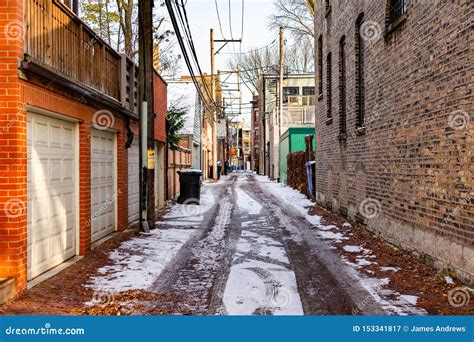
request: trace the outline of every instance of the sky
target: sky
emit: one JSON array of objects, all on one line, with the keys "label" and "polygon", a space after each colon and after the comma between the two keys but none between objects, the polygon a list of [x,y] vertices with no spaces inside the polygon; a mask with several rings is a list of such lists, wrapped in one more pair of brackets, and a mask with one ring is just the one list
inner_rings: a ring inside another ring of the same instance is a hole
[{"label": "sky", "polygon": [[[242,44],[228,44],[216,57],[216,70],[228,70],[227,66],[232,52],[245,52],[269,44],[277,38],[278,32],[271,30],[268,26],[268,17],[273,13],[273,7],[272,0],[244,0],[244,29],[242,34],[242,0],[188,0],[186,4],[186,8],[195,46],[202,71],[210,74],[210,29],[214,27],[215,39],[232,39],[240,39],[242,35]],[[242,112],[250,113],[249,104],[253,96],[248,89],[242,86],[242,103],[246,109]],[[183,61],[182,75],[188,75],[189,73]],[[220,27],[216,7],[216,2],[218,7],[222,29],[222,34]],[[167,15],[166,8],[164,7],[158,9]],[[216,50],[220,49],[220,44],[216,43]],[[229,19],[229,2],[231,15]],[[249,116],[245,115],[247,121]],[[230,18],[232,22],[230,26]]]}]

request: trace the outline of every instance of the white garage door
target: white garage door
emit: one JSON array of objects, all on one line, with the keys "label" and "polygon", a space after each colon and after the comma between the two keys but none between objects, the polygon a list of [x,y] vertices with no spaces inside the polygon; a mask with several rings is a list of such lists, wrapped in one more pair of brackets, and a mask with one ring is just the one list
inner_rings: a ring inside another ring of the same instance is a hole
[{"label": "white garage door", "polygon": [[92,177],[91,181],[92,193],[91,200],[92,204],[91,231],[91,240],[93,242],[115,231],[116,227],[116,211],[115,209],[117,201],[116,184],[116,164],[115,160],[116,152],[116,143],[115,134],[110,132],[92,129],[91,134],[91,173]]},{"label": "white garage door", "polygon": [[139,220],[139,171],[140,167],[139,160],[139,148],[138,137],[135,137],[132,145],[128,150],[128,220],[130,224]]},{"label": "white garage door", "polygon": [[75,125],[69,122],[41,115],[27,113],[27,175],[28,179],[27,188],[27,224],[28,230],[27,234],[28,246],[27,252],[28,280],[33,278],[63,262],[76,254],[77,213],[76,208],[76,177],[77,173],[76,156],[76,138]]},{"label": "white garage door", "polygon": [[163,207],[165,204],[165,193],[164,188],[165,184],[164,180],[165,170],[164,159],[165,143],[156,143],[155,146],[155,154],[156,158],[155,167],[155,207]]}]

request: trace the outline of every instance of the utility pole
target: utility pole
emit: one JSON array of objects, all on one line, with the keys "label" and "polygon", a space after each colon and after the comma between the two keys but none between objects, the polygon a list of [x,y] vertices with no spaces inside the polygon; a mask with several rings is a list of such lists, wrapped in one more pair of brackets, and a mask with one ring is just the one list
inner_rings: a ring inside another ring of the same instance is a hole
[{"label": "utility pole", "polygon": [[[214,115],[213,128],[213,159],[214,167],[213,178],[217,180],[217,142],[218,144],[217,135],[217,124],[219,113],[220,108],[216,107],[216,91],[215,68],[215,56],[229,43],[234,43],[241,42],[241,39],[230,39],[232,40],[223,39],[215,40],[214,33],[214,29],[210,28],[210,44],[211,66],[211,84],[212,102],[213,102],[211,107],[216,115]],[[224,43],[216,52],[215,50],[215,43]],[[225,149],[225,139],[222,144],[222,148]],[[225,161],[221,161],[221,165],[224,165]],[[228,120],[224,118],[226,121]]]},{"label": "utility pole", "polygon": [[213,134],[212,138],[213,142],[212,154],[213,168],[213,179],[217,181],[217,173],[218,175],[217,167],[217,163],[218,155],[217,151],[218,149],[217,128],[218,112],[217,114],[218,109],[216,105],[216,94],[215,71],[215,62],[214,39],[214,29],[210,28],[210,36],[211,58],[211,83],[212,103],[211,107],[213,112],[212,115],[213,115],[212,128]]},{"label": "utility pole", "polygon": [[[278,108],[279,106],[278,113],[278,147],[280,148],[279,142],[282,132],[281,133],[282,124],[283,102],[283,90],[284,68],[284,28],[280,26],[280,62],[279,85],[279,99]],[[277,176],[278,175],[277,179],[279,180],[279,162],[280,164],[279,155],[279,151],[277,152],[278,157],[273,159],[278,161],[276,166],[274,169],[274,177],[276,172]]]},{"label": "utility pole", "polygon": [[138,1],[139,23],[139,86],[138,85],[139,99],[140,131],[140,185],[140,218],[142,229],[147,232],[150,228],[154,228],[155,222],[154,189],[154,164],[155,160],[154,149],[154,92],[153,79],[154,75],[153,64],[153,0],[143,0]]}]

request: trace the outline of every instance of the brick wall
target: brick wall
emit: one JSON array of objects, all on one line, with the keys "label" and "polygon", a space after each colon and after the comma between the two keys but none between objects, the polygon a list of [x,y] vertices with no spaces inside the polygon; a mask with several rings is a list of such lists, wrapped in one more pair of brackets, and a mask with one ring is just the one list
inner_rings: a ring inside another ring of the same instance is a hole
[{"label": "brick wall", "polygon": [[[166,126],[166,122],[168,107],[167,102],[167,84],[159,74],[155,70],[154,77],[154,105],[155,111],[157,115],[155,119],[155,140],[166,144],[167,140]],[[164,171],[165,177],[165,185],[164,189],[159,189],[159,191],[163,191],[165,195],[165,200],[168,200],[168,184],[167,169],[165,166]],[[167,166],[167,154],[165,151],[164,156],[164,165]]]},{"label": "brick wall", "polygon": [[3,2],[0,8],[0,82],[2,86],[0,90],[0,139],[1,143],[0,154],[0,277],[13,276],[17,278],[17,288],[25,287],[26,282],[26,223],[27,219],[26,206],[27,200],[26,177],[26,109],[20,104],[20,88],[17,69],[18,58],[22,58],[23,46],[23,0]]},{"label": "brick wall", "polygon": [[155,70],[154,77],[154,110],[157,115],[155,119],[155,140],[162,142],[166,142],[166,130],[167,104],[167,84]]},{"label": "brick wall", "polygon": [[[27,108],[34,108],[66,116],[78,120],[79,132],[79,222],[79,254],[85,254],[90,249],[91,235],[89,222],[91,217],[91,196],[90,133],[94,115],[97,111],[106,109],[85,104],[87,100],[60,88],[52,82],[27,77],[18,70],[18,61],[23,58],[23,1],[7,1],[0,6],[0,81],[2,85],[0,92],[0,201],[0,277],[15,277],[17,290],[21,290],[26,286],[27,276],[27,150],[26,127]],[[117,132],[117,172],[118,194],[117,200],[118,230],[127,228],[128,207],[127,202],[128,192],[127,156],[124,149],[126,131],[124,118],[112,112],[113,116],[111,128]]]},{"label": "brick wall", "polygon": [[[474,209],[472,197],[474,189],[473,170],[474,133],[472,124],[473,116],[473,50],[472,27],[473,7],[464,2],[437,1],[433,2],[407,0],[408,10],[405,18],[389,33],[386,28],[387,1],[331,1],[331,10],[326,12],[322,1],[317,2],[315,21],[316,52],[319,50],[318,37],[322,37],[322,61],[322,79],[324,92],[316,103],[317,117],[317,175],[316,188],[318,201],[351,218],[367,224],[369,228],[380,232],[389,240],[409,250],[415,251],[438,267],[449,266],[456,268],[461,277],[472,280],[474,272]],[[358,129],[358,103],[356,78],[360,72],[357,63],[358,45],[356,23],[363,13],[364,22],[362,28],[365,62],[365,129]],[[340,41],[345,36],[345,43],[347,136],[340,136],[341,99]],[[331,106],[332,120],[327,120],[328,107],[327,94],[328,84],[326,56],[332,53],[332,97]]]}]

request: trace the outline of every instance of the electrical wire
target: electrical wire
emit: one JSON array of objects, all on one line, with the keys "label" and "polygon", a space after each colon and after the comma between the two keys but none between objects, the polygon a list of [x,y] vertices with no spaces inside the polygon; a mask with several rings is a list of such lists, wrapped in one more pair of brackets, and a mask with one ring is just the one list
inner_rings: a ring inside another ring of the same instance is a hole
[{"label": "electrical wire", "polygon": [[229,23],[231,39],[233,40],[234,38],[233,39],[232,22],[232,13],[231,0],[228,0],[228,9],[229,19]]},{"label": "electrical wire", "polygon": [[245,14],[244,16],[245,12],[245,0],[242,0],[242,11],[241,20],[242,18],[241,27],[241,41],[243,40],[244,30],[244,22]]},{"label": "electrical wire", "polygon": [[215,6],[218,19],[219,27],[222,38],[225,39],[223,32],[221,20],[220,15],[218,4],[217,0],[215,0]]},{"label": "electrical wire", "polygon": [[270,47],[275,44],[277,40],[275,38],[270,44],[263,46],[259,48],[254,49],[242,52],[224,52],[226,53],[220,52],[220,54],[229,55],[242,54],[240,55],[253,53],[255,52],[266,49]]},{"label": "electrical wire", "polygon": [[[176,8],[177,9],[179,18],[184,29],[186,39],[189,47],[191,51],[194,63],[198,70],[201,78],[203,87],[208,97],[213,103],[213,108],[217,108],[220,106],[213,100],[212,92],[209,88],[206,81],[206,77],[204,76],[200,66],[193,40],[185,6],[184,2],[185,1],[181,0],[181,6],[179,6],[178,0],[175,0]],[[207,103],[206,99],[202,99],[204,103],[208,104]],[[207,108],[212,112],[214,112],[214,110]]]},{"label": "electrical wire", "polygon": [[[206,98],[205,98],[197,79],[186,48],[185,44],[181,35],[179,26],[178,21],[174,12],[173,5],[171,0],[165,0],[165,4],[166,4],[171,21],[176,34],[177,39],[180,47],[187,67],[195,86],[198,93],[206,109],[212,112],[212,109],[208,106]],[[201,79],[204,80],[204,84],[206,83],[201,72]],[[177,1],[174,3],[177,4]]]}]

